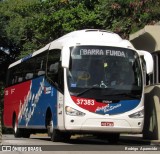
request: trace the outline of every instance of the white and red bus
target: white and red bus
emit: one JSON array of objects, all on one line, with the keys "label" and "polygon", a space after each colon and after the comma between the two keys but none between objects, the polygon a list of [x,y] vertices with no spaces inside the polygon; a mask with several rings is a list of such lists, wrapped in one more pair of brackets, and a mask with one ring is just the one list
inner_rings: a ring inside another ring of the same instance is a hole
[{"label": "white and red bus", "polygon": [[144,102],[143,71],[140,56],[143,56],[146,61],[146,66],[147,73],[151,73],[153,68],[153,63],[152,56],[148,53],[144,51],[139,51],[135,49],[129,41],[123,39],[118,35],[114,33],[102,30],[90,29],[82,30],[72,32],[50,43],[43,48],[26,57],[19,60],[10,65],[8,69],[7,83],[5,88],[4,109],[4,122],[5,126],[14,130],[15,137],[29,137],[31,133],[46,132],[50,135],[52,141],[57,141],[69,138],[72,134],[79,133],[89,133],[101,136],[109,137],[109,141],[118,140],[120,133],[138,133],[142,132],[144,120]]}]

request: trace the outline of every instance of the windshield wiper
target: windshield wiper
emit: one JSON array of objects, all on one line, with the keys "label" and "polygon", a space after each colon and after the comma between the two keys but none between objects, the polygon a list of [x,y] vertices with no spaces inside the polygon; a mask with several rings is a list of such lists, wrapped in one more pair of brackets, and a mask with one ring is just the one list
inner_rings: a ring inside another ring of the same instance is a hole
[{"label": "windshield wiper", "polygon": [[84,90],[85,91],[82,91],[75,96],[79,96],[87,92],[87,91],[91,91],[90,90],[95,88],[99,88],[99,85],[97,84],[95,85],[93,85],[93,86],[89,88]]},{"label": "windshield wiper", "polygon": [[120,93],[118,94],[111,94],[110,95],[108,94],[104,96],[124,96],[132,98],[140,98],[140,95],[128,93]]}]

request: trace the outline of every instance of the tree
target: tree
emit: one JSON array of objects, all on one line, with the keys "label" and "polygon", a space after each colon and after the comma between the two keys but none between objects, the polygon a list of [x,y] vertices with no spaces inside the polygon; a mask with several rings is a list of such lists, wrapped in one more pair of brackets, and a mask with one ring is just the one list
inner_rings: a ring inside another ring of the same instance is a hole
[{"label": "tree", "polygon": [[136,31],[141,28],[146,24],[152,24],[159,20],[160,16],[159,8],[160,2],[156,0],[26,0],[6,0],[4,1],[0,1],[0,47],[8,48],[13,55],[15,54],[15,57],[20,54],[19,58],[24,56],[42,47],[46,44],[55,39],[71,31],[80,29],[89,28],[100,28],[110,30],[120,34],[122,37],[127,38],[129,34]]},{"label": "tree", "polygon": [[[49,25],[53,28],[48,30],[51,32],[49,33],[52,40],[61,36],[69,32],[80,29],[87,28],[93,28],[95,27],[96,15],[93,10],[89,10],[85,4],[84,2],[78,3],[74,1],[75,2],[69,2],[60,9],[52,13],[48,19],[48,24],[46,25]],[[46,27],[43,28],[46,29]]]},{"label": "tree", "polygon": [[84,0],[80,0],[82,1],[76,0],[72,1],[66,0],[47,0],[43,1],[39,0],[6,0],[0,3],[0,20],[1,22],[0,27],[2,27],[3,39],[9,47],[21,55],[20,58],[40,48],[51,41],[71,31],[84,28],[96,27],[95,23],[96,19],[96,15],[94,11],[94,7],[98,1],[88,0],[90,1]]},{"label": "tree", "polygon": [[3,44],[4,46],[9,48],[10,50],[10,52],[15,52],[19,53],[24,50],[28,52],[31,47],[30,46],[33,46],[33,43],[29,46],[27,46],[27,51],[25,47],[28,42],[28,41],[32,41],[29,38],[33,36],[29,34],[32,34],[32,27],[30,27],[31,22],[33,22],[31,11],[30,12],[28,8],[32,8],[33,11],[32,5],[33,6],[35,5],[39,2],[36,0],[26,0],[28,1],[20,0],[6,0],[2,2],[0,4],[0,19],[1,23],[0,26],[3,31],[1,31],[1,36],[4,41],[5,39],[5,42]]},{"label": "tree", "polygon": [[159,11],[160,1],[154,0],[107,0],[101,0],[97,7],[96,11],[99,16],[97,21],[99,25],[101,25],[102,28],[109,29],[114,32],[119,33],[122,37],[127,38],[128,38],[129,34],[134,32],[142,28],[147,24],[153,24],[159,20],[160,20],[160,13]]}]

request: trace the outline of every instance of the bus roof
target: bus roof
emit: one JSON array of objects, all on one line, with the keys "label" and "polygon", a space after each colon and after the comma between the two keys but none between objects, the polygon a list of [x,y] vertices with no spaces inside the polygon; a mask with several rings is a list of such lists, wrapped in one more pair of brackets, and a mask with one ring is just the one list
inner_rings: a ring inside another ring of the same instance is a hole
[{"label": "bus roof", "polygon": [[79,44],[83,44],[83,45],[88,43],[89,44],[93,43],[93,44],[97,45],[102,43],[107,44],[105,43],[111,44],[113,41],[114,43],[121,42],[122,40],[122,38],[117,34],[109,31],[96,29],[86,29],[84,30],[80,30],[71,32],[67,34],[52,42],[51,43],[50,49],[52,49],[56,47],[54,46],[59,46],[61,48],[63,46],[70,44],[74,45]]},{"label": "bus roof", "polygon": [[80,30],[71,32],[51,42],[44,47],[23,58],[11,64],[9,67],[10,68],[24,61],[41,53],[49,49],[49,50],[54,49],[61,49],[66,45],[77,45],[75,44],[81,45],[79,44],[86,45],[88,44],[93,45],[115,46],[119,47],[130,48],[134,49],[133,45],[127,40],[124,40],[117,34],[109,31],[96,29],[86,29],[84,30]]}]

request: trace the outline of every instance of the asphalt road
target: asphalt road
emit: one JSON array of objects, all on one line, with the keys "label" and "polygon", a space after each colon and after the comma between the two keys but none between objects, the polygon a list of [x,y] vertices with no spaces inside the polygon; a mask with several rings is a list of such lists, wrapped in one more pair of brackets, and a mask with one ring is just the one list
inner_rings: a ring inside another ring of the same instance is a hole
[{"label": "asphalt road", "polygon": [[132,135],[121,135],[119,142],[116,144],[110,144],[107,140],[97,139],[96,137],[92,136],[84,136],[80,135],[72,136],[70,140],[67,142],[52,142],[48,136],[44,134],[37,134],[35,135],[31,135],[30,139],[22,138],[16,138],[15,139],[13,135],[3,135],[2,140],[2,145],[0,149],[1,150],[6,153],[8,151],[13,151],[17,153],[22,153],[26,151],[32,152],[33,151],[39,151],[52,152],[59,152],[70,153],[74,152],[82,153],[82,151],[88,152],[89,153],[94,151],[94,153],[105,152],[109,153],[113,152],[117,152],[122,151],[120,152],[128,151],[126,152],[144,151],[149,153],[158,152],[160,151],[160,141],[151,141],[143,140],[142,136],[140,134]]}]

